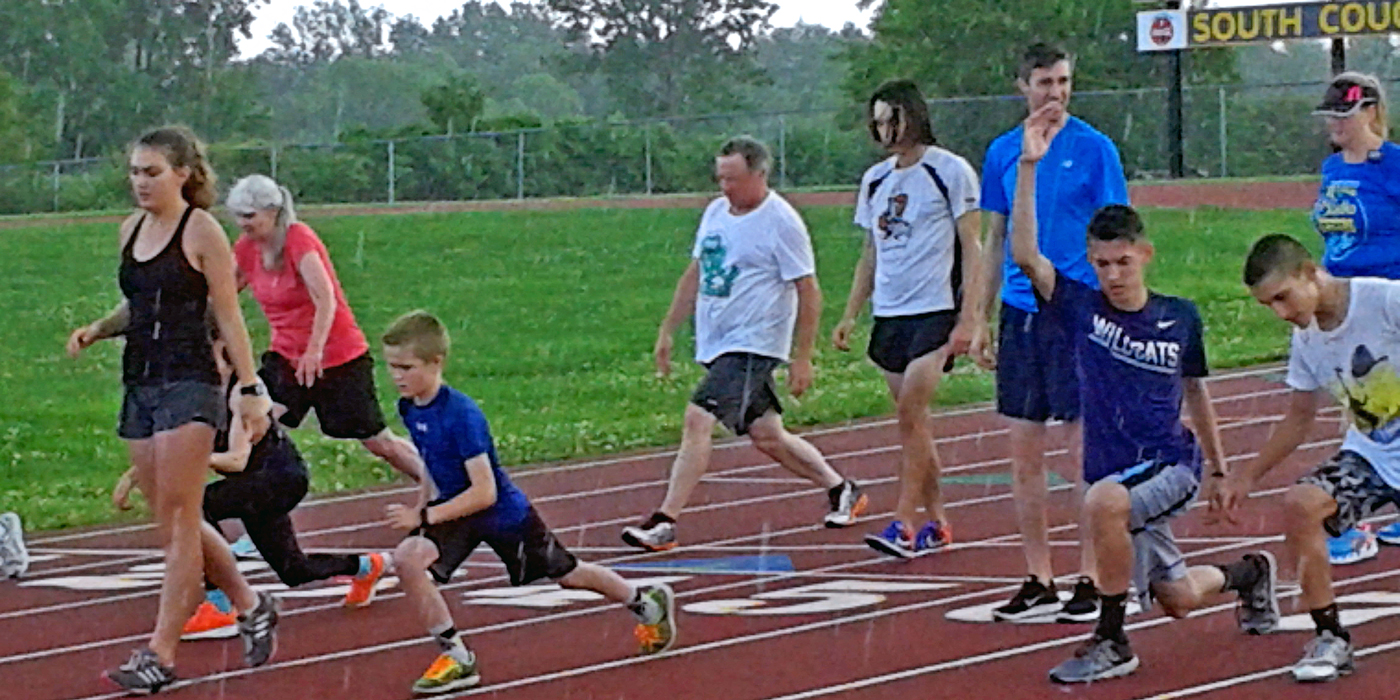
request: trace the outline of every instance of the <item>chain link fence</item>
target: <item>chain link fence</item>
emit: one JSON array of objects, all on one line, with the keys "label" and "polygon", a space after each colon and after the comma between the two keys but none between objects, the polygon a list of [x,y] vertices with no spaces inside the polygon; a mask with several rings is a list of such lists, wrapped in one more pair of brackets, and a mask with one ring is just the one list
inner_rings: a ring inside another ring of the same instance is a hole
[{"label": "chain link fence", "polygon": [[[267,173],[288,186],[304,203],[369,203],[651,194],[710,191],[712,155],[723,138],[744,132],[765,140],[774,151],[773,182],[780,188],[851,187],[878,156],[855,113],[791,112],[629,122],[577,122],[517,131],[311,145],[212,145],[210,157],[224,184],[251,173]],[[1325,86],[1324,82],[1285,85],[1188,87],[1184,95],[1184,143],[1188,173],[1197,177],[1249,177],[1312,174],[1330,151],[1319,119],[1308,115]],[[111,157],[0,166],[0,214],[111,209],[129,205],[121,154]],[[1117,142],[1129,179],[1165,178],[1168,160],[1166,89],[1075,92],[1071,110]],[[931,114],[940,143],[978,166],[988,144],[1025,115],[1018,95],[932,100]]]}]

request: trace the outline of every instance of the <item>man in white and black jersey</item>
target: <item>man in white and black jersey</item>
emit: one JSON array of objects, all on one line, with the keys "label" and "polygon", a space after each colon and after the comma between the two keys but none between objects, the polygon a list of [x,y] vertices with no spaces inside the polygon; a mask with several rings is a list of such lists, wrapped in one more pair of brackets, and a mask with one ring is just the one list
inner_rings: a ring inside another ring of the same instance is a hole
[{"label": "man in white and black jersey", "polygon": [[[913,82],[898,79],[878,88],[867,103],[870,135],[891,155],[865,172],[858,195],[854,222],[867,232],[842,320],[832,333],[835,347],[848,351],[855,320],[869,300],[875,320],[867,354],[882,371],[897,409],[903,456],[895,518],[881,533],[868,535],[865,540],[878,551],[906,559],[928,553],[951,543],[951,529],[943,507],[939,482],[940,466],[929,425],[928,405],[953,357],[985,344],[987,336],[984,310],[960,303],[965,289],[980,290],[981,264],[979,186],[976,173],[965,159],[936,145],[925,99]],[[980,301],[984,294],[974,290],[966,298]]]}]

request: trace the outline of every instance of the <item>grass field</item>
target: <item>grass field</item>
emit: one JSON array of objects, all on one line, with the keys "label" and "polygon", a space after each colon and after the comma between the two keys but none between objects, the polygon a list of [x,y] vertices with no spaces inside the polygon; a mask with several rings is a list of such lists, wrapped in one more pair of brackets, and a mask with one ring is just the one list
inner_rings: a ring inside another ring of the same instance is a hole
[{"label": "grass field", "polygon": [[[677,276],[685,265],[698,211],[601,209],[564,212],[524,212],[350,217],[310,220],[326,242],[358,319],[372,341],[393,317],[412,308],[425,308],[445,318],[454,336],[448,380],[476,398],[490,417],[503,460],[518,464],[635,449],[678,441],[683,404],[700,372],[687,362],[667,381],[653,377],[650,350]],[[0,387],[6,400],[0,415],[0,510],[18,510],[33,530],[145,517],[141,511],[119,516],[106,505],[110,485],[126,464],[125,448],[113,432],[120,393],[118,343],[102,343],[74,362],[61,352],[69,330],[102,314],[117,302],[115,225],[70,224],[0,231],[0,312],[7,321],[0,360]],[[1206,318],[1208,351],[1215,368],[1279,359],[1287,348],[1287,330],[1247,296],[1239,281],[1239,267],[1248,244],[1262,232],[1281,231],[1316,242],[1303,212],[1147,211],[1148,227],[1159,249],[1151,277],[1154,289],[1195,298]],[[815,388],[800,401],[788,401],[790,424],[809,425],[883,414],[890,410],[882,380],[860,353],[838,353],[825,341],[842,308],[860,243],[847,207],[807,209],[826,298]],[[313,489],[324,491],[360,488],[391,482],[393,475],[356,444],[327,440],[305,427],[294,433],[312,465]],[[951,404],[990,399],[991,376],[961,365],[942,390],[939,403]],[[266,323],[250,299],[244,302],[257,347],[266,347]],[[393,396],[380,367],[381,398],[393,424]],[[678,355],[688,356],[690,343],[679,339]]]}]

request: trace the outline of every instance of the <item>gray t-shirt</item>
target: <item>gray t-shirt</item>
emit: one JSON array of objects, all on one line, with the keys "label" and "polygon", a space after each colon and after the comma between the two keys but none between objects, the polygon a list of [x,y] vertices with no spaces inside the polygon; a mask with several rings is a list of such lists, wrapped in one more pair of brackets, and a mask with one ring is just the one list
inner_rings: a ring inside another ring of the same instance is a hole
[{"label": "gray t-shirt", "polygon": [[1292,388],[1301,391],[1327,390],[1347,409],[1351,422],[1341,449],[1354,451],[1369,461],[1383,480],[1392,487],[1400,489],[1400,282],[1373,278],[1350,279],[1350,299],[1346,317],[1336,329],[1324,332],[1314,322],[1307,329],[1294,329],[1286,383]]},{"label": "gray t-shirt", "polygon": [[816,274],[814,256],[808,232],[798,212],[779,195],[771,191],[762,204],[754,210],[739,216],[730,213],[728,200],[722,197],[711,202],[702,216],[692,254],[698,262],[700,275],[696,307],[696,360],[705,364],[726,353],[747,352],[788,361],[797,312],[796,280]]}]

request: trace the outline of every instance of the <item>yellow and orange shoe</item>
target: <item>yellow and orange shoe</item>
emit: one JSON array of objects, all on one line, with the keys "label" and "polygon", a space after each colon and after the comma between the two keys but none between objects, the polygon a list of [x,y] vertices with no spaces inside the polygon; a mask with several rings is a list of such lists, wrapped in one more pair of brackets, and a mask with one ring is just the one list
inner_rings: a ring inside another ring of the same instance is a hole
[{"label": "yellow and orange shoe", "polygon": [[181,639],[186,641],[208,639],[219,639],[235,637],[239,634],[237,615],[233,612],[224,612],[212,603],[206,600],[200,604],[195,613],[187,621],[182,629]]},{"label": "yellow and orange shoe", "polygon": [[355,608],[368,606],[373,600],[376,594],[378,583],[386,569],[383,555],[379,553],[372,553],[367,555],[370,562],[370,571],[364,574],[354,577],[344,600],[344,606]]}]

